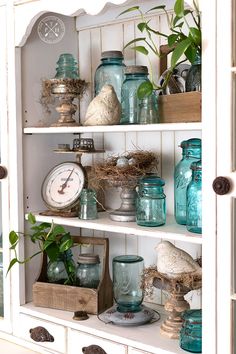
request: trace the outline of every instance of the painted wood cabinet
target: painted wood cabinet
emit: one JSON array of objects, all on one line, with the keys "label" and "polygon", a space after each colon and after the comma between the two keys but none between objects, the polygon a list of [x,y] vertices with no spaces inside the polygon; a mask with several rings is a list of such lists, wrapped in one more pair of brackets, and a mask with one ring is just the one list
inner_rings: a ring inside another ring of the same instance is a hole
[{"label": "painted wood cabinet", "polygon": [[[103,50],[121,50],[126,42],[139,35],[136,28],[138,17],[128,14],[122,18],[117,16],[125,8],[139,4],[145,10],[163,3],[159,0],[135,1],[114,0],[106,4],[105,0],[95,1],[17,0],[0,3],[1,27],[4,40],[0,44],[0,64],[5,70],[0,71],[2,92],[5,100],[1,106],[1,121],[8,125],[1,132],[8,132],[9,143],[7,149],[9,176],[5,181],[10,203],[9,214],[3,217],[9,221],[11,229],[22,231],[26,228],[25,215],[33,211],[38,221],[52,221],[51,217],[39,215],[39,211],[46,209],[41,197],[41,184],[48,171],[57,164],[68,160],[67,156],[53,152],[61,142],[71,144],[78,133],[83,137],[93,137],[96,149],[105,149],[105,154],[82,155],[82,165],[91,165],[100,158],[138,148],[151,150],[160,156],[159,173],[166,182],[165,191],[167,203],[167,224],[158,228],[142,228],[133,223],[122,223],[112,222],[105,212],[92,222],[71,218],[53,217],[55,223],[63,224],[78,235],[108,237],[110,242],[110,267],[112,258],[118,254],[133,253],[143,256],[147,267],[156,263],[156,256],[154,248],[161,239],[168,239],[195,257],[203,256],[203,290],[188,294],[188,299],[192,307],[203,306],[203,353],[222,353],[216,347],[217,321],[216,308],[222,304],[216,302],[217,277],[217,257],[223,255],[224,245],[217,249],[216,226],[216,197],[211,185],[217,175],[216,152],[221,150],[222,145],[216,149],[218,136],[216,116],[221,107],[216,93],[217,79],[216,47],[220,53],[223,43],[217,43],[216,34],[217,19],[216,12],[217,1],[202,3],[203,34],[202,99],[202,123],[186,123],[125,126],[58,128],[50,127],[57,114],[52,106],[50,116],[39,102],[42,79],[55,77],[56,63],[61,53],[71,52],[78,59],[80,76],[90,83],[88,93],[81,99],[78,119],[83,123],[87,107],[93,96],[93,78]],[[42,353],[79,353],[84,345],[98,344],[109,354],[121,353],[136,354],[183,353],[177,341],[164,338],[159,334],[160,322],[135,328],[122,328],[104,324],[95,315],[83,323],[74,321],[70,312],[34,307],[32,303],[32,286],[39,272],[40,258],[25,267],[15,267],[6,279],[5,288],[13,298],[6,317],[10,323],[8,327],[3,326],[0,335],[22,343]],[[203,235],[189,234],[184,226],[177,225],[174,220],[174,184],[173,178],[174,166],[181,157],[180,141],[194,137],[203,137]],[[58,43],[47,43],[41,40],[38,34],[38,23],[44,16],[56,16],[65,24],[65,34]],[[44,326],[56,338],[53,343],[36,344],[30,337],[29,330],[36,325]],[[124,53],[126,65],[136,64],[149,65],[145,57],[127,48]],[[120,202],[119,191],[111,188],[105,195],[106,208],[117,208]],[[160,30],[167,31],[165,14],[159,11],[149,18]],[[163,305],[166,295],[157,289],[152,298],[146,298],[151,303]],[[8,229],[5,227],[4,242],[6,250],[5,273],[9,259],[7,244]],[[23,254],[30,254],[32,245],[21,243],[19,251]],[[151,56],[155,75],[159,76],[159,60]],[[174,1],[166,0],[167,8],[171,11]],[[73,161],[75,155],[70,155],[69,159]],[[231,103],[225,100],[225,104],[230,107]],[[231,15],[229,7],[227,17]],[[162,307],[158,308],[162,314]]]}]

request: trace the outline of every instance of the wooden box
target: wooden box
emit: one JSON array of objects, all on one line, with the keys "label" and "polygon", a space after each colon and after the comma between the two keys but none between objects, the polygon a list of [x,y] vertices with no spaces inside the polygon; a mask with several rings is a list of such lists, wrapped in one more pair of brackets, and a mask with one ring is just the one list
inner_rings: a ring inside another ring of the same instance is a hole
[{"label": "wooden box", "polygon": [[196,92],[189,92],[167,95],[162,95],[158,97],[160,119],[160,123],[166,123],[189,122],[201,122],[201,92],[194,91]]},{"label": "wooden box", "polygon": [[73,286],[58,284],[48,283],[46,275],[47,265],[47,258],[46,253],[43,257],[43,262],[41,272],[39,278],[33,285],[33,302],[35,306],[59,309],[69,311],[85,311],[91,314],[98,314],[102,312],[113,305],[113,287],[109,272],[109,240],[105,238],[86,237],[74,236],[74,242],[80,244],[100,245],[104,246],[103,259],[101,263],[102,267],[102,273],[100,282],[97,289],[85,288]]}]

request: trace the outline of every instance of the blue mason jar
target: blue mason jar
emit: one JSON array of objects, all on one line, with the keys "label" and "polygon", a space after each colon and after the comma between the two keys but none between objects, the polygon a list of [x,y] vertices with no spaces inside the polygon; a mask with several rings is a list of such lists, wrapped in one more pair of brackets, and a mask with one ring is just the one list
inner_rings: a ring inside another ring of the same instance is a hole
[{"label": "blue mason jar", "polygon": [[186,92],[195,91],[201,91],[201,55],[198,53],[197,53],[194,61],[189,70],[187,74],[185,85],[186,89]]},{"label": "blue mason jar", "polygon": [[192,175],[192,179],[187,188],[187,203],[186,222],[186,226],[188,231],[196,233],[202,233],[202,165],[200,160],[191,164]]},{"label": "blue mason jar", "polygon": [[[148,82],[148,68],[145,66],[129,66],[125,68],[125,79],[122,85],[121,94],[121,105],[122,107],[121,124],[139,124],[141,119],[141,124],[142,123],[156,123],[158,121],[157,108],[157,100],[155,96],[155,100],[152,95],[147,98],[143,100],[139,99],[137,95],[137,91],[140,85],[144,82]],[[145,118],[144,114],[148,114],[147,107],[152,109],[152,118],[149,117]],[[141,116],[141,110],[143,111]],[[142,121],[143,116],[143,122]]]},{"label": "blue mason jar", "polygon": [[182,314],[183,322],[184,320],[182,327],[180,331],[180,347],[185,350],[194,353],[201,353],[202,351],[202,310],[200,309],[197,309],[193,310],[187,310]]},{"label": "blue mason jar", "polygon": [[113,50],[111,51],[106,51],[102,52],[101,59],[101,64],[97,67],[94,80],[95,96],[99,94],[101,90],[104,85],[108,84],[112,85],[116,93],[118,99],[121,103],[121,88],[124,78],[124,71],[125,65],[123,62],[123,53],[120,51]]},{"label": "blue mason jar", "polygon": [[143,300],[144,292],[141,286],[141,279],[144,267],[144,262],[143,258],[137,255],[121,255],[114,258],[112,263],[113,273],[113,283],[114,297],[117,304],[118,305],[117,310],[120,312],[137,312],[141,310],[140,306]]},{"label": "blue mason jar", "polygon": [[175,206],[174,210],[176,222],[179,224],[186,225],[186,193],[187,187],[191,180],[192,176],[192,172],[190,168],[192,162],[197,161],[201,158],[201,139],[195,138],[194,138],[181,142],[182,154],[182,158],[180,162],[176,165],[174,173],[174,206]]},{"label": "blue mason jar", "polygon": [[164,180],[159,177],[155,175],[148,175],[143,177],[139,181],[137,190],[136,209],[136,221],[138,225],[143,226],[149,226],[151,227],[164,225],[166,221],[166,204],[165,199],[166,197],[164,193],[163,187],[165,184]]},{"label": "blue mason jar", "polygon": [[75,283],[76,267],[73,257],[72,251],[69,248],[68,250],[62,253],[60,253],[56,261],[49,261],[47,268],[47,274],[48,282],[52,283],[65,284],[73,285]]},{"label": "blue mason jar", "polygon": [[78,265],[76,273],[77,285],[81,287],[92,288],[97,288],[99,284],[100,280],[100,260],[98,255],[89,253],[83,253],[78,256]]}]

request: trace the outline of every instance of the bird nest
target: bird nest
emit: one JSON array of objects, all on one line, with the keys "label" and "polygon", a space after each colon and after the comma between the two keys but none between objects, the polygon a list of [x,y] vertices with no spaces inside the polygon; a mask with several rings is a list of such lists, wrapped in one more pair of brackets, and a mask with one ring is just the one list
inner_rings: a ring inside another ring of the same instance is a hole
[{"label": "bird nest", "polygon": [[202,279],[201,274],[197,273],[181,273],[178,277],[172,278],[168,277],[164,274],[160,273],[155,266],[150,266],[152,267],[145,268],[142,275],[142,287],[145,291],[145,295],[150,296],[152,295],[154,287],[173,293],[177,294],[184,291],[186,293],[192,290],[196,290],[202,288]]},{"label": "bird nest", "polygon": [[[157,172],[158,162],[158,158],[153,152],[147,151],[138,150],[138,151],[129,152],[118,156],[111,156],[106,159],[103,163],[96,164],[93,168],[94,175],[94,179],[98,182],[102,181],[107,183],[112,186],[120,185],[124,186],[125,185],[137,184],[137,179],[146,174],[152,172]],[[117,162],[122,157],[124,157],[130,162],[125,165],[118,165]]]}]

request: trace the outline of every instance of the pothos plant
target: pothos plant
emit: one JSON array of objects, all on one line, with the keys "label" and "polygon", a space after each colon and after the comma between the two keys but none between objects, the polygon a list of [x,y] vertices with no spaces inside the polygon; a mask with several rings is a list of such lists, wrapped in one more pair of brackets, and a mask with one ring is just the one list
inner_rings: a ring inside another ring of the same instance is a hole
[{"label": "pothos plant", "polygon": [[[71,234],[65,230],[62,226],[44,222],[37,224],[34,214],[28,213],[28,222],[32,225],[30,229],[31,231],[29,234],[20,232],[11,231],[9,234],[10,249],[14,252],[14,257],[11,261],[8,268],[7,274],[16,263],[20,264],[24,264],[28,262],[33,258],[39,254],[45,252],[51,262],[57,261],[60,255],[64,263],[68,278],[64,283],[70,285],[75,285],[75,266],[73,262],[66,256],[66,252],[73,247],[74,243]],[[38,244],[38,251],[26,258],[22,260],[18,258],[17,251],[17,246],[19,243],[22,236],[31,240],[34,244]]]},{"label": "pothos plant", "polygon": [[[193,0],[193,9],[185,9],[184,0],[176,0],[174,6],[174,14],[170,14],[166,9],[166,5],[161,5],[154,7],[143,13],[139,6],[135,6],[127,9],[120,14],[119,16],[129,12],[137,11],[140,15],[141,21],[137,25],[138,29],[144,35],[128,42],[124,48],[131,46],[132,49],[147,56],[150,63],[150,60],[148,56],[151,51],[153,53],[158,57],[162,56],[156,42],[158,36],[164,37],[166,40],[171,52],[171,66],[162,86],[157,85],[153,77],[151,62],[150,65],[150,82],[145,82],[141,84],[138,90],[138,96],[141,98],[151,94],[153,90],[158,90],[163,88],[167,83],[174,68],[179,64],[187,60],[193,63],[197,55],[201,55],[201,18],[199,9],[195,0]],[[149,20],[145,17],[151,12],[157,10],[162,10],[165,12],[170,33],[166,34],[152,27]],[[190,26],[190,16],[194,26]]]}]

